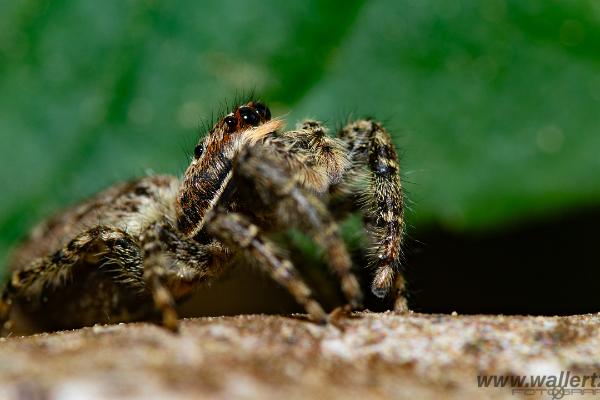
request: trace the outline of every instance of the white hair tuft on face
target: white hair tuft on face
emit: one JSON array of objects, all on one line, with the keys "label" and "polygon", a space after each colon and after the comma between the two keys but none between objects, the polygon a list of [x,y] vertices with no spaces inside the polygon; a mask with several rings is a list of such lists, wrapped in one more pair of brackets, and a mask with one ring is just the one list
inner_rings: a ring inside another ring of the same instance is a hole
[{"label": "white hair tuft on face", "polygon": [[251,128],[246,130],[241,133],[241,137],[246,141],[253,145],[257,142],[265,137],[270,134],[281,129],[285,126],[285,120],[277,118],[264,123],[256,127]]}]

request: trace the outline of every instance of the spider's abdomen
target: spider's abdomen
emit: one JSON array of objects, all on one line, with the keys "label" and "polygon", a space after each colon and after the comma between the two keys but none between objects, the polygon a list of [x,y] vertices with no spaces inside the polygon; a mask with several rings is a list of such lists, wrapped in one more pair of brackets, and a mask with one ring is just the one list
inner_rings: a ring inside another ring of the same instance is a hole
[{"label": "spider's abdomen", "polygon": [[77,235],[95,226],[110,226],[127,232],[136,238],[150,223],[162,218],[174,218],[174,205],[180,181],[174,176],[158,175],[141,178],[113,186],[91,198],[48,219],[34,228],[28,238],[13,252],[9,266],[9,270],[17,270],[39,257],[53,253],[64,246]]}]

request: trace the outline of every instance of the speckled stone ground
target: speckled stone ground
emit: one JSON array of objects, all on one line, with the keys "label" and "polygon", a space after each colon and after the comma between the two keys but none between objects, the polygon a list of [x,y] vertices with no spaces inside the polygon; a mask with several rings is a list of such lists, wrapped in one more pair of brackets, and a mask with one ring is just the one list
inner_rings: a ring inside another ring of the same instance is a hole
[{"label": "speckled stone ground", "polygon": [[523,375],[558,374],[564,369],[579,374],[600,373],[600,316],[595,314],[565,317],[465,316],[414,314],[407,315],[358,313],[341,321],[341,327],[315,325],[300,318],[258,315],[184,320],[180,334],[172,334],[158,327],[147,324],[100,326],[73,331],[3,339],[0,343],[0,399],[97,399],[142,398],[146,399],[247,398],[273,399],[322,398],[476,399],[487,398],[516,398],[509,388],[478,388],[477,374]]}]

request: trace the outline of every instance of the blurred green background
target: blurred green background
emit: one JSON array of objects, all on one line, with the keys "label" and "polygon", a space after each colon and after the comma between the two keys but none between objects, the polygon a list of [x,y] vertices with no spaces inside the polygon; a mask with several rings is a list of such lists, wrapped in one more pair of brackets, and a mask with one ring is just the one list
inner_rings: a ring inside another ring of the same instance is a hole
[{"label": "blurred green background", "polygon": [[38,219],[115,182],[152,171],[179,175],[186,166],[203,118],[218,110],[223,101],[251,88],[270,105],[275,115],[287,114],[290,126],[306,116],[322,119],[335,128],[351,116],[373,116],[386,122],[402,155],[403,172],[412,206],[409,215],[412,237],[434,225],[456,233],[493,231],[531,219],[544,218],[600,202],[600,3],[592,1],[533,1],[508,0],[456,1],[395,0],[331,2],[325,1],[157,1],[26,0],[0,2],[0,181],[0,263],[9,249]]}]

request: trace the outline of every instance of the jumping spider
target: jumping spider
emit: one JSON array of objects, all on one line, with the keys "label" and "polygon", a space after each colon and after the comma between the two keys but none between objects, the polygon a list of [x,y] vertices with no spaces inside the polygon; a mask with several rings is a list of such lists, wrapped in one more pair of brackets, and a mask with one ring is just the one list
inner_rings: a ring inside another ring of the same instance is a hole
[{"label": "jumping spider", "polygon": [[372,242],[370,257],[374,271],[371,289],[380,298],[394,290],[397,310],[406,310],[403,279],[399,272],[404,225],[402,192],[397,155],[389,135],[379,123],[369,120],[359,120],[346,125],[333,139],[319,122],[307,120],[291,131],[283,131],[283,119],[271,119],[270,110],[261,102],[249,101],[218,121],[194,149],[194,156],[181,181],[174,176],[149,176],[112,187],[87,201],[42,223],[14,253],[9,268],[11,275],[0,296],[0,321],[9,328],[13,309],[40,329],[51,330],[160,317],[164,327],[177,329],[176,303],[188,297],[201,283],[213,280],[225,270],[238,252],[254,261],[276,281],[287,289],[314,321],[325,321],[327,316],[291,262],[279,252],[267,234],[295,227],[305,232],[324,248],[328,265],[340,281],[342,290],[351,307],[360,307],[362,294],[336,222],[354,211],[362,211],[368,234]]}]

